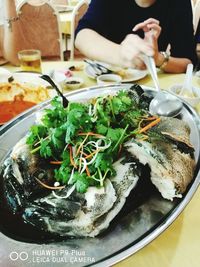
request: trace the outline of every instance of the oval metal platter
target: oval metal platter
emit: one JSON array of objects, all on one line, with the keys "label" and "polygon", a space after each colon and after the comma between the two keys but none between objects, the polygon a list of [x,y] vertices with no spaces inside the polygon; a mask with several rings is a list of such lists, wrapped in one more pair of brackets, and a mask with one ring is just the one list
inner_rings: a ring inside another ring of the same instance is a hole
[{"label": "oval metal platter", "polygon": [[[192,197],[198,187],[200,180],[199,168],[200,166],[200,146],[199,119],[195,112],[187,104],[183,103],[183,109],[180,115],[181,119],[188,122],[191,130],[191,142],[195,148],[195,158],[197,165],[194,177],[186,192],[181,199],[172,202],[163,199],[159,193],[154,193],[146,198],[141,197],[140,201],[134,199],[135,203],[131,203],[131,199],[128,199],[126,212],[122,212],[104,233],[95,238],[70,239],[54,242],[40,243],[21,240],[19,236],[11,234],[6,229],[1,227],[1,217],[0,220],[0,266],[18,266],[23,267],[29,266],[34,267],[39,265],[44,266],[53,267],[57,266],[61,267],[74,265],[77,266],[109,266],[131,255],[146,245],[164,231],[177,217],[181,213]],[[0,129],[0,166],[2,166],[3,162],[15,144],[27,133],[30,126],[34,124],[37,112],[49,106],[49,101],[38,105],[17,117]],[[122,89],[127,89],[132,85],[128,84],[87,88],[65,94],[70,101],[83,101],[96,96],[107,94],[112,94]],[[142,87],[151,94],[155,92],[152,88]]]}]

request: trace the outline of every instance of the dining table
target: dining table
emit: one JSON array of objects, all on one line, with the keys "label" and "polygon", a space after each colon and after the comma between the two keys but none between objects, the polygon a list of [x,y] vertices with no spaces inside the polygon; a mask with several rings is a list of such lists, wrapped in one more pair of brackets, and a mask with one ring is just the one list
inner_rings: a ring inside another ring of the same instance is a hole
[{"label": "dining table", "polygon": [[[183,211],[170,226],[155,239],[132,255],[131,254],[128,258],[122,259],[114,265],[117,267],[129,267],[133,266],[138,267],[181,267],[200,267],[200,188],[198,188],[191,200]],[[69,68],[73,69],[71,75],[81,77],[84,81],[83,87],[89,87],[94,86],[97,84],[95,79],[88,77],[85,71],[85,62],[81,61],[42,61],[42,73],[48,74],[54,70],[60,71],[69,69]],[[173,85],[179,83],[183,83],[186,74],[168,74],[159,71],[158,74],[159,82],[162,89],[168,90]],[[153,82],[149,74],[145,77],[135,83],[153,88]],[[7,64],[4,67],[11,71],[20,71],[20,67]],[[200,78],[194,75],[193,80],[193,84],[200,89]],[[197,111],[200,111],[199,106]]]}]

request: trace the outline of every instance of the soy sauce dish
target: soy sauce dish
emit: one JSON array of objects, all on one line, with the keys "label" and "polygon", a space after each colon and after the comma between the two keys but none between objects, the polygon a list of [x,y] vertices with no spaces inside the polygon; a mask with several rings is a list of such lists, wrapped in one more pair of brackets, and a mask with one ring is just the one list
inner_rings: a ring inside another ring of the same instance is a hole
[{"label": "soy sauce dish", "polygon": [[100,85],[107,85],[116,84],[120,84],[122,80],[121,76],[116,74],[103,74],[97,77],[97,84]]},{"label": "soy sauce dish", "polygon": [[72,76],[72,77],[67,78],[63,81],[62,86],[64,90],[75,90],[81,88],[84,83],[84,80],[82,78],[78,77],[76,77]]},{"label": "soy sauce dish", "polygon": [[[45,251],[56,250],[57,255],[62,259],[58,266],[71,266],[72,249],[80,257],[85,258],[76,262],[76,266],[83,266],[91,264],[98,266],[109,266],[131,255],[154,239],[170,225],[182,211],[191,199],[199,184],[200,138],[196,114],[191,107],[184,103],[182,111],[178,118],[165,118],[151,115],[148,109],[155,92],[149,88],[136,85],[122,84],[124,85],[98,86],[67,93],[66,97],[71,102],[65,110],[58,98],[41,104],[28,111],[0,129],[0,236],[1,258],[3,266],[11,265],[10,253],[24,251],[34,267],[38,264],[34,262],[33,251]],[[48,267],[57,264],[50,255]],[[67,250],[65,254],[60,253]]]}]

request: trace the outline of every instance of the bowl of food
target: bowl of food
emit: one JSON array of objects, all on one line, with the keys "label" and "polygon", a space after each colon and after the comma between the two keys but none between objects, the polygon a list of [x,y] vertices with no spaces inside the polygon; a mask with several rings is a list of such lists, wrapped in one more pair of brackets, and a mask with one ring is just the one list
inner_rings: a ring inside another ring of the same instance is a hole
[{"label": "bowl of food", "polygon": [[22,72],[18,73],[14,73],[11,77],[11,73],[8,75],[4,75],[0,76],[0,125],[5,123],[22,112],[28,109],[41,102],[45,101],[55,95],[55,91],[48,88],[48,83],[39,78],[39,75],[34,73],[25,73]]},{"label": "bowl of food", "polygon": [[121,76],[116,74],[103,74],[97,77],[97,84],[100,85],[105,85],[116,84],[120,84],[122,80]]},{"label": "bowl of food", "polygon": [[200,88],[199,88],[192,86],[191,90],[186,88],[185,87],[182,91],[183,84],[176,84],[169,89],[172,93],[176,95],[185,101],[193,107],[195,108],[200,102]]},{"label": "bowl of food", "polygon": [[71,76],[73,77],[66,78],[63,82],[62,84],[63,90],[75,90],[81,88],[81,87],[84,83],[84,81],[81,77]]}]

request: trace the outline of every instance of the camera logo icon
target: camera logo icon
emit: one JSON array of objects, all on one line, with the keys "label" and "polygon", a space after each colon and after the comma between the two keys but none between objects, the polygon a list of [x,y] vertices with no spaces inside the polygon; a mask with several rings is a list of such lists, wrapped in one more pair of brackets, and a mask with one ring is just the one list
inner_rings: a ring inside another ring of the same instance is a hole
[{"label": "camera logo icon", "polygon": [[13,251],[9,254],[9,258],[13,261],[21,260],[22,261],[26,261],[28,258],[28,253],[24,251],[19,252]]}]

